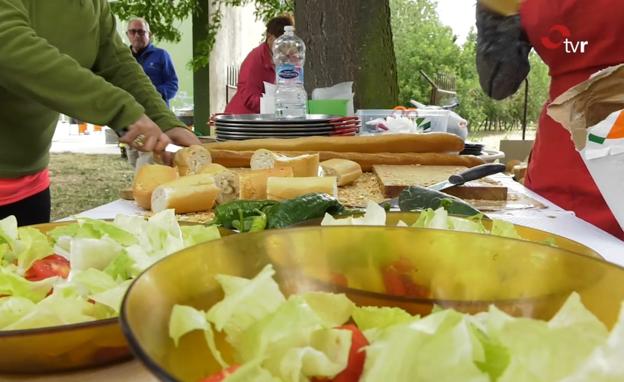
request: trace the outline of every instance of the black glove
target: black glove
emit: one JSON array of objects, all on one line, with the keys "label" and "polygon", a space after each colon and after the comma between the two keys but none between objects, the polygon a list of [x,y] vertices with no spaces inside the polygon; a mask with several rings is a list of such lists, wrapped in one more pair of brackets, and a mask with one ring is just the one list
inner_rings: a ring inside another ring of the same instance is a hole
[{"label": "black glove", "polygon": [[503,16],[493,12],[477,3],[476,14],[477,36],[477,56],[476,61],[481,87],[487,95],[499,101],[515,93],[529,73],[530,67],[528,58],[531,48],[528,38],[522,28],[519,15],[509,16]]}]

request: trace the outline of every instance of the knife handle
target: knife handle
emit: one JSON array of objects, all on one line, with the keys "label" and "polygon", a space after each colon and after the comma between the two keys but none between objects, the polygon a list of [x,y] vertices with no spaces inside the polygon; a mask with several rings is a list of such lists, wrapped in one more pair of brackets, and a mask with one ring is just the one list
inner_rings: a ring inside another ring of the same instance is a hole
[{"label": "knife handle", "polygon": [[469,181],[480,179],[486,176],[498,173],[505,171],[506,167],[504,164],[492,163],[486,163],[469,169],[460,173],[461,174],[452,175],[448,178],[449,182],[455,185],[461,185]]}]

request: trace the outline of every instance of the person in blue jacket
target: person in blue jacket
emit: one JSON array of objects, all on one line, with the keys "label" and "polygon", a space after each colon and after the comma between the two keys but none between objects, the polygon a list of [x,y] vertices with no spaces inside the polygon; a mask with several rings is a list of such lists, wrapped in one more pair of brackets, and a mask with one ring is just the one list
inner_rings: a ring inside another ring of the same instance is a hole
[{"label": "person in blue jacket", "polygon": [[130,48],[134,57],[135,57],[167,104],[168,106],[170,101],[175,95],[178,89],[178,80],[173,63],[170,56],[164,49],[158,48],[151,44],[149,24],[143,18],[134,18],[128,23],[127,32],[127,36],[130,42]]},{"label": "person in blue jacket", "polygon": [[[163,49],[154,46],[151,42],[151,35],[148,22],[142,18],[134,18],[128,22],[126,34],[130,42],[130,50],[137,61],[142,67],[156,89],[161,95],[167,106],[170,106],[170,100],[176,95],[178,88],[178,79],[170,55]],[[131,166],[137,169],[142,165],[150,161],[150,154],[141,154],[133,148],[129,147],[122,147],[122,156],[126,156]],[[143,158],[136,164],[139,157]]]}]

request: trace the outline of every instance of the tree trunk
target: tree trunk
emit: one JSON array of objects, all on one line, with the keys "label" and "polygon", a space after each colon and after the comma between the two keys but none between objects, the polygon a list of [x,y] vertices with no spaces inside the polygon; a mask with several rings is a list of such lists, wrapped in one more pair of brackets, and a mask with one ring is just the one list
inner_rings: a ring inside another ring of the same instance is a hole
[{"label": "tree trunk", "polygon": [[[209,66],[207,65],[200,69],[196,69],[193,74],[194,104],[194,129],[202,135],[209,135],[210,129],[208,124],[210,116],[210,73]],[[200,53],[199,44],[207,38],[208,34],[207,25],[209,22],[209,6],[210,2],[206,0],[197,1],[197,10],[193,14],[192,22],[193,42],[193,57]]]},{"label": "tree trunk", "polygon": [[354,100],[355,108],[392,108],[398,103],[398,85],[396,64],[390,20],[389,0],[295,0],[296,34],[306,42],[305,85],[308,92],[319,87],[327,87],[344,81],[353,81],[355,96]]}]

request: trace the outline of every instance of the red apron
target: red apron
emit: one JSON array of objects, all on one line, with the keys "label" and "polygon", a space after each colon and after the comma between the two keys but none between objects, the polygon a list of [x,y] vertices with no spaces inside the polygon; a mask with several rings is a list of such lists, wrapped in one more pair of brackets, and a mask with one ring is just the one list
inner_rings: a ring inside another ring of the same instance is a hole
[{"label": "red apron", "polygon": [[[524,0],[521,9],[521,22],[534,48],[550,69],[551,83],[548,103],[571,87],[585,80],[593,73],[603,68],[624,62],[624,29],[622,22],[624,11],[624,1],[618,0]],[[530,158],[525,185],[564,209],[574,211],[578,217],[622,239],[624,234],[610,211],[571,140],[569,132],[549,117],[543,109],[540,119],[534,147]]]}]

